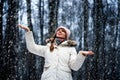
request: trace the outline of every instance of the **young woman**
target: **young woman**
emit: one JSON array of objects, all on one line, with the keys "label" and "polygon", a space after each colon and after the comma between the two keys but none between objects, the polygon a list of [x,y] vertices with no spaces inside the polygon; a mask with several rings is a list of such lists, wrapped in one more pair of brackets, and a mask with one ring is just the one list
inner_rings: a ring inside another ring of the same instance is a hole
[{"label": "young woman", "polygon": [[57,28],[53,37],[49,39],[47,39],[47,45],[39,45],[35,44],[32,31],[27,27],[20,25],[18,26],[25,30],[26,30],[25,37],[27,45],[27,48],[30,52],[43,57],[45,58],[44,70],[42,75],[41,80],[72,80],[71,71],[71,69],[77,71],[82,65],[85,59],[86,55],[90,55],[95,54],[91,51],[79,51],[78,55],[75,48],[76,43],[74,42],[76,41],[69,40],[70,32],[70,30],[65,27],[61,26]]}]

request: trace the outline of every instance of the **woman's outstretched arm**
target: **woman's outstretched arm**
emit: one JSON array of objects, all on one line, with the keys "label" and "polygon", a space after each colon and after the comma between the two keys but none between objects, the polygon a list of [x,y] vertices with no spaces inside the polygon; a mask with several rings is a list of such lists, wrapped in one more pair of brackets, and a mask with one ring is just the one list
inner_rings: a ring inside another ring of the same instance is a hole
[{"label": "woman's outstretched arm", "polygon": [[24,30],[26,31],[25,36],[26,43],[28,51],[30,51],[30,52],[40,56],[44,57],[45,52],[46,48],[46,47],[47,46],[37,45],[34,40],[32,31],[29,31],[31,30],[27,27],[19,24],[18,26]]},{"label": "woman's outstretched arm", "polygon": [[79,51],[78,55],[75,49],[76,48],[72,48],[74,49],[70,49],[72,50],[71,53],[70,60],[69,64],[70,68],[76,71],[79,70],[79,69],[82,65],[83,64],[85,59],[87,55],[90,55],[95,54],[91,51]]}]

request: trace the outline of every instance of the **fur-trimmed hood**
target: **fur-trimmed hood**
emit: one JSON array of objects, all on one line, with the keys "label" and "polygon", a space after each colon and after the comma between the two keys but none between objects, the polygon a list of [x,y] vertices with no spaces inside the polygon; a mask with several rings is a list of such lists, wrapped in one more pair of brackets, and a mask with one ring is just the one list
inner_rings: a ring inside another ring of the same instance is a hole
[{"label": "fur-trimmed hood", "polygon": [[76,46],[77,45],[76,41],[70,40],[68,40],[63,42],[59,45],[62,46],[70,46],[68,47]]},{"label": "fur-trimmed hood", "polygon": [[[70,47],[77,46],[77,45],[76,41],[72,40],[67,40],[63,42],[58,46],[69,46]],[[51,41],[52,40],[48,39],[47,38],[46,43],[51,43]]]}]

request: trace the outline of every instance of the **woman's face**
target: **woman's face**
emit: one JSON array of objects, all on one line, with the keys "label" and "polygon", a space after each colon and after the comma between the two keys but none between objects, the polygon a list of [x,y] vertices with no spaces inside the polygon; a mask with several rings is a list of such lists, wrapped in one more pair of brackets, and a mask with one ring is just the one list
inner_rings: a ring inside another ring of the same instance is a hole
[{"label": "woman's face", "polygon": [[56,37],[65,39],[66,37],[66,33],[64,29],[60,28],[61,29],[58,29],[56,33]]}]

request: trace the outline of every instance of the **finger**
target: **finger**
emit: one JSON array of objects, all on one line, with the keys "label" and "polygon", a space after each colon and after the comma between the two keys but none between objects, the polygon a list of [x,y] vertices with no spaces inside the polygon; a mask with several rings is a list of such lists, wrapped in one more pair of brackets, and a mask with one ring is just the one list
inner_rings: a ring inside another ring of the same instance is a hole
[{"label": "finger", "polygon": [[93,54],[95,53],[91,51],[92,55]]},{"label": "finger", "polygon": [[22,25],[20,24],[17,25],[20,27],[22,27]]},{"label": "finger", "polygon": [[28,31],[26,27],[25,27],[20,24],[18,24],[19,27],[27,31]]},{"label": "finger", "polygon": [[23,26],[19,24],[18,26],[21,28],[25,28]]},{"label": "finger", "polygon": [[17,26],[20,26],[21,28],[25,28],[27,27],[20,24]]},{"label": "finger", "polygon": [[89,52],[89,53],[94,54],[94,52],[90,51]]},{"label": "finger", "polygon": [[90,53],[91,55],[95,53],[93,52]]}]

